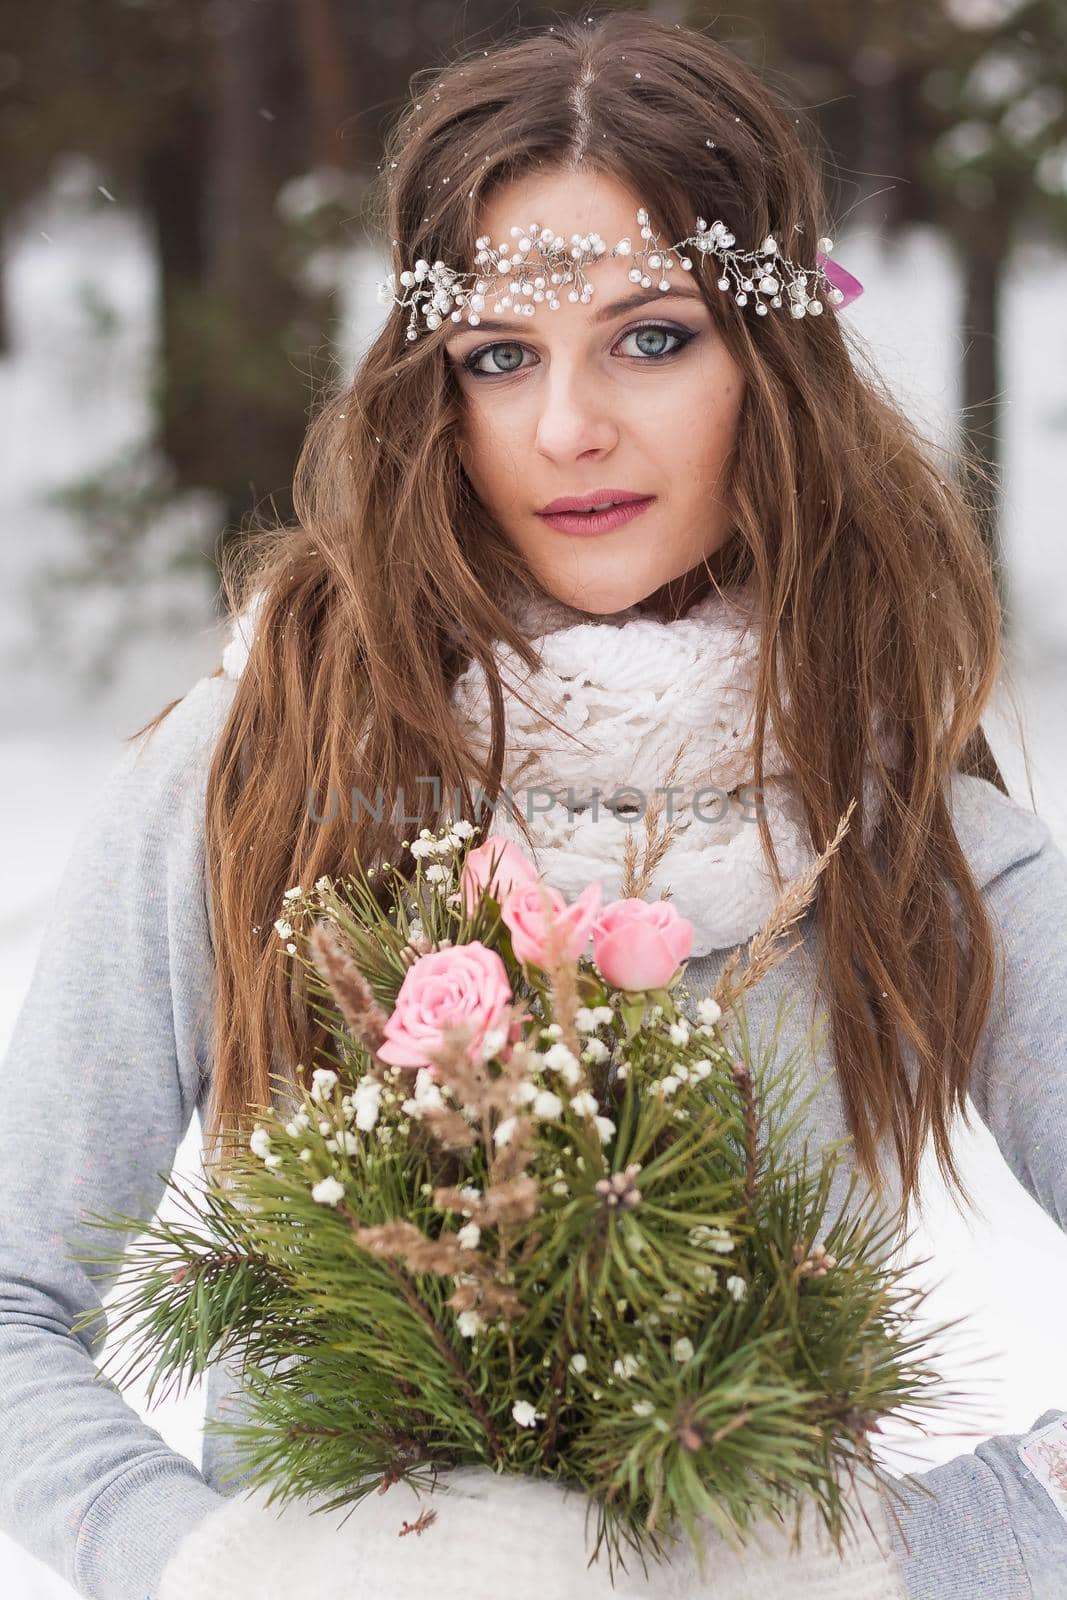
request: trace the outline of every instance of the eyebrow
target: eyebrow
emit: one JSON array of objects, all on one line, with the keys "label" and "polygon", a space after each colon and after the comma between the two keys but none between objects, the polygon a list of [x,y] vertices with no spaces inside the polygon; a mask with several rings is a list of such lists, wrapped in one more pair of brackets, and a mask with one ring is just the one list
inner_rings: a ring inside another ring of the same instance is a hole
[{"label": "eyebrow", "polygon": [[[594,312],[591,320],[596,324],[603,324],[626,312],[651,303],[668,299],[682,300],[703,303],[703,297],[699,294],[671,286],[666,290],[657,290],[651,293],[641,289],[631,294],[601,306]],[[485,318],[481,318],[473,327],[465,321],[456,327],[451,336],[455,337],[462,332],[478,333],[482,331],[519,331],[527,319],[523,318],[517,321],[503,321]]]}]

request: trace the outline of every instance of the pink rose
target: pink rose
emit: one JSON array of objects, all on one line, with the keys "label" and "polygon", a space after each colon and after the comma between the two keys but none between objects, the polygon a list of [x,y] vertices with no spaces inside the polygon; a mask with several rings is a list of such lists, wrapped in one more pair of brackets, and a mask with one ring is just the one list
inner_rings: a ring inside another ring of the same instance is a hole
[{"label": "pink rose", "polygon": [[433,1065],[429,1056],[443,1045],[443,1033],[449,1026],[468,1022],[473,1030],[468,1049],[472,1055],[477,1054],[487,1034],[504,1023],[505,1013],[514,1000],[501,956],[477,940],[466,944],[430,952],[414,962],[405,975],[392,1012],[384,1027],[385,1042],[376,1052],[381,1059],[394,1066],[415,1068]]},{"label": "pink rose", "polygon": [[661,900],[651,903],[635,898],[619,899],[605,907],[592,929],[594,959],[604,979],[618,989],[637,991],[665,987],[692,949],[694,925],[679,914],[669,901]]},{"label": "pink rose", "polygon": [[468,853],[461,872],[460,887],[465,911],[468,915],[472,912],[483,889],[489,888],[498,902],[502,901],[512,889],[536,881],[538,874],[536,866],[513,841],[491,838]]},{"label": "pink rose", "polygon": [[[560,892],[539,881],[516,889],[507,896],[501,908],[501,916],[509,930],[516,959],[545,969],[550,964],[551,940],[559,936],[562,959],[575,960],[585,951],[600,903],[601,885],[599,880],[589,884],[574,904],[568,905]],[[542,895],[547,897],[552,913],[546,918]]]}]

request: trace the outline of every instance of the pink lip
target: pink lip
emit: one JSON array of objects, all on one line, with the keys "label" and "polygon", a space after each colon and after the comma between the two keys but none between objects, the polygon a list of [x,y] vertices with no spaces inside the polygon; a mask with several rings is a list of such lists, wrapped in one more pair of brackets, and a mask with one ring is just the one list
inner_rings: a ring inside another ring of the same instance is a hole
[{"label": "pink lip", "polygon": [[655,497],[631,498],[603,513],[582,513],[567,511],[553,513],[539,512],[541,519],[554,529],[571,535],[591,536],[611,531],[637,518],[652,504]]},{"label": "pink lip", "polygon": [[610,501],[621,502],[643,501],[654,497],[631,491],[620,489],[605,488],[582,496],[560,496],[541,509],[540,515],[587,510],[592,505],[600,505]]}]

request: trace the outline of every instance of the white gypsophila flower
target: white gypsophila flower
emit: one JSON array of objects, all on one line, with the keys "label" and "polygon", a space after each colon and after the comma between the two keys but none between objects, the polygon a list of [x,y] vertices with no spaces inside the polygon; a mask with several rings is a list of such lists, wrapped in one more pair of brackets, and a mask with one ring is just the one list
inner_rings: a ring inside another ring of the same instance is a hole
[{"label": "white gypsophila flower", "polygon": [[683,1020],[670,1024],[669,1035],[672,1043],[681,1046],[688,1044],[690,1037],[690,1028],[688,1023]]},{"label": "white gypsophila flower", "polygon": [[574,1020],[575,1030],[581,1033],[594,1033],[598,1024],[594,1010],[583,1006],[576,1010]]},{"label": "white gypsophila flower", "polygon": [[590,1038],[582,1052],[582,1059],[599,1065],[609,1058],[610,1052],[606,1044],[598,1038]]},{"label": "white gypsophila flower", "polygon": [[621,1081],[628,1078],[631,1068],[631,1063],[627,1060],[622,1060],[617,1063],[615,1070],[615,1075],[617,1079]]},{"label": "white gypsophila flower", "polygon": [[315,1068],[312,1075],[312,1084],[310,1092],[311,1099],[321,1104],[326,1097],[331,1094],[338,1081],[338,1073],[330,1068]]},{"label": "white gypsophila flower", "polygon": [[652,1402],[646,1399],[637,1400],[632,1403],[632,1410],[635,1415],[645,1417],[652,1415],[655,1408]]},{"label": "white gypsophila flower", "polygon": [[291,924],[284,918],[279,918],[273,924],[280,937],[283,941],[291,938],[294,930]]},{"label": "white gypsophila flower", "polygon": [[283,901],[296,901],[301,899],[303,895],[303,891],[300,885],[296,885],[286,889],[283,894]]},{"label": "white gypsophila flower", "polygon": [[299,1159],[302,1161],[309,1161],[312,1157],[312,1152],[310,1148],[306,1147],[299,1152]]},{"label": "white gypsophila flower", "polygon": [[257,1123],[249,1140],[251,1152],[261,1158],[265,1158],[270,1152],[270,1135],[268,1130]]},{"label": "white gypsophila flower", "polygon": [[344,1185],[334,1177],[329,1176],[317,1182],[312,1188],[311,1193],[314,1201],[325,1204],[336,1205],[344,1196]]},{"label": "white gypsophila flower", "polygon": [[694,1278],[705,1283],[709,1292],[716,1286],[718,1277],[717,1271],[706,1263],[699,1263],[692,1268]]},{"label": "white gypsophila flower", "polygon": [[540,1032],[546,1036],[555,1039],[559,1039],[562,1034],[562,1025],[556,1021],[543,1026]]},{"label": "white gypsophila flower", "polygon": [[360,1146],[360,1141],[357,1134],[352,1133],[350,1130],[344,1130],[340,1137],[342,1147],[347,1154],[352,1155],[358,1153]]},{"label": "white gypsophila flower", "polygon": [[710,1060],[706,1058],[701,1058],[696,1061],[691,1063],[689,1068],[692,1080],[697,1082],[701,1081],[711,1073],[712,1069],[712,1064]]},{"label": "white gypsophila flower", "polygon": [[538,1086],[528,1080],[522,1080],[513,1088],[512,1097],[514,1103],[520,1105],[528,1104],[535,1099],[539,1091]]},{"label": "white gypsophila flower", "polygon": [[579,1093],[571,1098],[570,1105],[572,1110],[577,1114],[583,1116],[595,1116],[599,1110],[599,1104],[596,1098],[591,1092],[586,1090]]},{"label": "white gypsophila flower", "polygon": [[459,1313],[457,1318],[459,1331],[462,1337],[473,1339],[479,1333],[485,1330],[487,1325],[479,1313],[475,1310],[467,1310]]},{"label": "white gypsophila flower", "polygon": [[456,833],[463,839],[469,839],[474,831],[473,823],[465,819],[461,819],[450,824],[452,832]]},{"label": "white gypsophila flower", "polygon": [[702,1024],[709,1026],[713,1025],[719,1021],[722,1015],[721,1008],[717,1002],[710,997],[705,997],[698,1002],[697,1011]]},{"label": "white gypsophila flower", "polygon": [[506,1044],[508,1035],[507,1030],[502,1028],[488,1030],[484,1037],[481,1048],[482,1060],[490,1060],[498,1054]]},{"label": "white gypsophila flower", "polygon": [[563,1104],[559,1096],[548,1090],[541,1090],[536,1095],[532,1103],[533,1115],[540,1120],[556,1120],[561,1116],[563,1109]]},{"label": "white gypsophila flower", "polygon": [[747,1292],[747,1284],[743,1277],[734,1274],[725,1280],[725,1288],[732,1296],[739,1303],[745,1296]]},{"label": "white gypsophila flower", "polygon": [[331,1122],[327,1119],[319,1119],[318,1125],[318,1129],[321,1134],[326,1135],[330,1133],[332,1126]]},{"label": "white gypsophila flower", "polygon": [[481,1229],[474,1221],[468,1223],[458,1231],[456,1237],[461,1248],[468,1249],[476,1249],[481,1237]]},{"label": "white gypsophila flower", "polygon": [[670,1098],[680,1086],[681,1081],[674,1073],[669,1073],[659,1080],[655,1087],[658,1094],[664,1098]]},{"label": "white gypsophila flower", "polygon": [[679,1062],[675,1064],[673,1071],[682,1083],[688,1082],[690,1074],[688,1066],[685,1063]]},{"label": "white gypsophila flower", "polygon": [[297,948],[296,943],[290,942],[285,945],[286,951],[289,955],[295,955],[297,952]]},{"label": "white gypsophila flower", "polygon": [[612,1119],[598,1114],[594,1121],[601,1142],[606,1144],[615,1133],[616,1125]]},{"label": "white gypsophila flower", "polygon": [[577,1059],[568,1047],[561,1042],[556,1042],[543,1054],[543,1065],[548,1069],[559,1072],[570,1087],[581,1079],[581,1070]]},{"label": "white gypsophila flower", "polygon": [[411,842],[408,847],[412,856],[416,859],[423,859],[433,853],[433,846],[430,841],[423,839],[418,839]]},{"label": "white gypsophila flower", "polygon": [[280,1164],[282,1159],[280,1155],[271,1153],[266,1155],[263,1159],[266,1167],[276,1167]]},{"label": "white gypsophila flower", "polygon": [[314,886],[316,891],[320,894],[324,894],[330,890],[332,886],[330,878],[326,875],[322,875],[316,881]]},{"label": "white gypsophila flower", "polygon": [[[372,1130],[378,1121],[382,1086],[374,1080],[364,1080],[357,1087],[355,1092],[356,1114],[355,1120],[357,1128],[364,1132]],[[382,1130],[383,1136],[390,1130]]]},{"label": "white gypsophila flower", "polygon": [[460,1188],[459,1193],[472,1205],[480,1202],[482,1198],[482,1193],[477,1187],[468,1185]]},{"label": "white gypsophila flower", "polygon": [[606,1004],[595,1008],[593,1013],[597,1020],[598,1024],[612,1022],[614,1015],[613,1007]]},{"label": "white gypsophila flower", "polygon": [[683,1364],[692,1359],[694,1352],[694,1347],[691,1340],[687,1337],[681,1337],[672,1343],[672,1355],[676,1362]]},{"label": "white gypsophila flower", "polygon": [[631,1353],[627,1353],[621,1358],[617,1358],[613,1363],[613,1373],[617,1376],[624,1378],[629,1378],[636,1375],[640,1368],[641,1362],[639,1358]]},{"label": "white gypsophila flower", "polygon": [[518,1426],[523,1427],[533,1427],[537,1420],[543,1419],[544,1413],[536,1410],[532,1403],[525,1401],[516,1401],[512,1408],[512,1416]]},{"label": "white gypsophila flower", "polygon": [[559,1197],[566,1197],[569,1193],[569,1187],[566,1181],[560,1180],[553,1182],[550,1186],[550,1192]]},{"label": "white gypsophila flower", "polygon": [[580,1352],[576,1352],[571,1356],[569,1364],[570,1370],[576,1374],[582,1374],[587,1370],[588,1364],[587,1356]]},{"label": "white gypsophila flower", "polygon": [[728,1231],[721,1227],[715,1227],[699,1224],[689,1231],[688,1236],[689,1242],[696,1246],[702,1245],[719,1253],[731,1253],[735,1247],[735,1241]]},{"label": "white gypsophila flower", "polygon": [[517,1120],[514,1116],[501,1121],[494,1132],[494,1141],[497,1146],[502,1146],[508,1143],[514,1131]]},{"label": "white gypsophila flower", "polygon": [[434,883],[442,882],[448,879],[449,875],[448,869],[444,866],[439,864],[435,864],[427,868],[424,875],[427,881]]}]

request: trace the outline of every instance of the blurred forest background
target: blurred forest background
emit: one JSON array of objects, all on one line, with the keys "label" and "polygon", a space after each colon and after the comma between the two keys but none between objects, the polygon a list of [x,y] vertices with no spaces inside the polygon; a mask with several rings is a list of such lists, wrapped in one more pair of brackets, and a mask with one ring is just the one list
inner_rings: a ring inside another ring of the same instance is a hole
[{"label": "blurred forest background", "polygon": [[[218,556],[259,517],[290,519],[292,470],[310,417],[326,391],[347,383],[385,314],[374,293],[387,257],[370,221],[383,133],[424,71],[525,30],[623,7],[402,0],[5,0],[0,12],[0,475],[3,577],[0,587],[0,750],[7,806],[3,868],[7,915],[0,927],[0,1051],[25,990],[85,798],[99,786],[126,736],[218,663],[225,619],[219,615]],[[981,505],[1008,612],[1010,659],[1034,766],[1028,769],[1000,704],[985,723],[1014,797],[1039,809],[1067,848],[1067,624],[1067,0],[736,0],[730,8],[659,0],[637,9],[709,30],[765,76],[816,127],[837,257],[866,287],[845,315],[854,353],[882,376],[933,443],[990,467],[997,489]],[[993,1356],[990,1431],[1025,1431],[1048,1406],[1066,1407],[1067,1239],[1019,1184],[982,1126],[958,1135],[959,1163],[984,1215],[963,1220],[948,1202],[933,1162],[923,1172],[928,1211],[913,1244],[933,1320],[963,1317],[974,1345]],[[73,1590],[0,1534],[0,1592],[17,1600],[70,1600]],[[200,1390],[148,1411],[142,1387],[126,1396],[173,1448],[200,1462]],[[900,1471],[976,1448],[977,1439],[942,1435],[883,1458]],[[198,1168],[200,1132],[195,1117],[175,1161],[179,1180]]]}]

